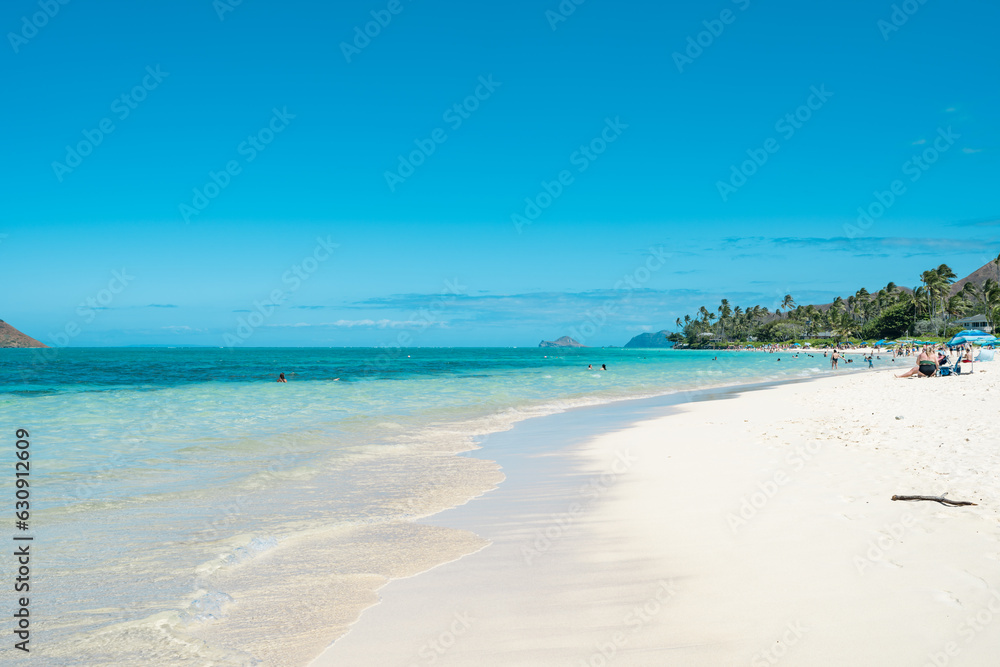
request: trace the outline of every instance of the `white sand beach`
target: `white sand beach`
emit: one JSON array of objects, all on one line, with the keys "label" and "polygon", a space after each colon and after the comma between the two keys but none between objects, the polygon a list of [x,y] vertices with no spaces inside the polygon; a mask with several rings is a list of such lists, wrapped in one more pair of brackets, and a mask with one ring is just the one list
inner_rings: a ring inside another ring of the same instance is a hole
[{"label": "white sand beach", "polygon": [[[957,377],[896,379],[890,371],[843,375],[775,386],[670,408],[624,403],[531,420],[489,439],[474,456],[498,458],[508,479],[496,490],[463,506],[431,517],[425,523],[471,530],[493,543],[481,551],[413,577],[392,581],[378,592],[381,600],[313,663],[314,667],[420,665],[995,665],[1000,654],[1000,440],[994,422],[1000,406],[1000,372],[991,364],[976,365],[975,374]],[[977,506],[949,507],[933,502],[893,502],[893,494],[942,495]],[[540,442],[560,442],[555,452],[534,456]]]}]

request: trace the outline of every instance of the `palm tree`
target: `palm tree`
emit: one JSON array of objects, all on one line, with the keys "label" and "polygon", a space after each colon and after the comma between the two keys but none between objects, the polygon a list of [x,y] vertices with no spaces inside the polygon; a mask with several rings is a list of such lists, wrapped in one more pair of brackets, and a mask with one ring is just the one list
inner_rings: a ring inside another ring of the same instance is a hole
[{"label": "palm tree", "polygon": [[839,314],[831,320],[832,330],[834,336],[834,340],[839,342],[840,340],[849,339],[854,332],[853,322],[851,317],[848,313],[844,312]]},{"label": "palm tree", "polygon": [[719,320],[721,331],[721,336],[724,342],[726,340],[725,335],[725,326],[726,322],[730,317],[732,313],[728,299],[723,298],[718,308],[719,316]]},{"label": "palm tree", "polygon": [[947,301],[945,311],[946,317],[957,318],[964,314],[969,308],[971,304],[966,300],[966,292],[963,290],[951,297]]},{"label": "palm tree", "polygon": [[855,306],[857,311],[860,312],[862,323],[866,322],[866,317],[869,311],[871,295],[866,288],[862,287],[855,293]]},{"label": "palm tree", "polygon": [[781,307],[787,311],[795,307],[795,302],[793,298],[790,294],[786,294],[783,299],[781,303]]},{"label": "palm tree", "polygon": [[946,264],[940,264],[935,271],[942,278],[946,280],[950,283],[954,281],[957,277],[951,268]]},{"label": "palm tree", "polygon": [[734,335],[738,341],[741,339],[740,334],[745,328],[745,311],[740,306],[736,306],[733,311],[734,327]]},{"label": "palm tree", "polygon": [[924,287],[915,287],[913,293],[913,298],[915,305],[915,316],[919,316],[921,312],[927,313],[929,318],[929,289]]},{"label": "palm tree", "polygon": [[922,296],[926,298],[927,302],[927,310],[929,318],[933,318],[934,311],[933,304],[933,300],[935,288],[939,285],[940,277],[934,269],[923,272],[920,277],[925,286],[922,292]]},{"label": "palm tree", "polygon": [[947,317],[947,302],[952,284],[957,277],[953,270],[946,264],[941,264],[933,271],[938,276],[932,289],[935,297],[940,301],[942,313]]},{"label": "palm tree", "polygon": [[815,328],[817,323],[817,317],[818,311],[816,307],[810,304],[811,305],[806,306],[805,312],[806,332],[807,336],[815,332]]},{"label": "palm tree", "polygon": [[1000,285],[991,279],[987,279],[984,284],[982,290],[984,310],[984,314],[991,329],[995,329],[998,318],[998,308],[1000,308]]}]

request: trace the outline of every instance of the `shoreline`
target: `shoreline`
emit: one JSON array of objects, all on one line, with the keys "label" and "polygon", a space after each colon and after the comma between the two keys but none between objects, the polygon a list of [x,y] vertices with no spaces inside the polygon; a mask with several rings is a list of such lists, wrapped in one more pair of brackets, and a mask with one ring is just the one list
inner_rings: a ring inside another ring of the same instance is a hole
[{"label": "shoreline", "polygon": [[[87,538],[73,528],[80,511],[101,533],[99,543],[144,549],[147,557],[116,579],[116,587],[100,593],[100,601],[121,593],[146,601],[144,609],[87,606],[89,597],[76,593],[81,571],[91,568],[119,574],[125,565],[101,550],[58,571],[52,581],[65,590],[54,613],[74,620],[60,625],[39,623],[41,656],[57,661],[83,655],[96,664],[112,654],[122,661],[180,664],[191,653],[215,660],[255,657],[267,664],[304,664],[347,630],[363,610],[379,600],[375,591],[388,581],[411,576],[480,549],[487,543],[472,532],[414,520],[466,503],[493,488],[504,476],[476,447],[476,434],[500,434],[521,421],[568,411],[572,422],[585,406],[611,416],[647,400],[662,405],[697,400],[704,395],[828,374],[810,358],[784,363],[728,355],[715,365],[702,355],[616,354],[561,355],[543,362],[539,350],[492,361],[485,351],[458,360],[477,369],[477,375],[414,374],[415,383],[240,383],[236,388],[207,379],[191,384],[162,378],[162,391],[146,391],[147,354],[132,355],[123,368],[141,367],[124,387],[54,387],[46,395],[9,398],[7,410],[30,422],[43,422],[45,412],[61,406],[103,414],[105,423],[123,433],[146,437],[121,439],[121,452],[152,457],[157,475],[101,449],[71,448],[50,473],[79,466],[114,471],[83,491],[97,496],[82,505],[55,504],[48,523],[60,530],[51,555],[64,558]],[[192,439],[167,419],[169,411],[194,401],[202,408],[196,421],[207,437]],[[270,362],[255,358],[230,366],[236,377],[248,378]],[[91,368],[99,376],[104,355],[78,355],[84,379]],[[366,417],[361,409],[377,388],[386,408]],[[418,359],[422,369],[453,362],[451,353]],[[608,361],[609,373],[585,372],[588,361]],[[129,498],[123,506],[105,507],[100,499]],[[148,588],[143,582],[163,580],[173,587]],[[193,461],[212,460],[202,476]],[[72,410],[60,413],[67,424],[74,422]],[[174,539],[149,540],[157,533]],[[425,395],[444,388],[442,397]],[[210,364],[203,354],[190,357]],[[53,446],[65,442],[55,433]]]},{"label": "shoreline", "polygon": [[[420,522],[466,529],[492,541],[488,548],[404,580],[392,580],[379,590],[380,603],[365,610],[350,630],[310,664],[316,667],[337,664],[460,664],[541,664],[557,660],[587,661],[610,651],[627,664],[654,664],[683,655],[685,664],[746,663],[780,639],[791,610],[814,625],[813,616],[863,642],[849,659],[872,660],[873,638],[848,621],[859,615],[844,600],[847,592],[880,611],[878,628],[900,639],[881,655],[892,660],[936,634],[929,609],[949,616],[953,602],[1000,588],[996,503],[980,503],[977,513],[939,509],[936,503],[885,503],[892,493],[938,494],[946,489],[907,486],[899,469],[895,484],[865,498],[852,475],[874,486],[887,457],[895,463],[929,455],[931,446],[911,432],[896,448],[862,446],[862,426],[846,453],[824,445],[838,440],[838,402],[862,401],[873,393],[897,392],[912,398],[935,394],[933,383],[970,382],[939,386],[951,402],[974,382],[987,392],[995,383],[988,373],[958,380],[896,380],[889,373],[902,367],[875,372],[763,383],[759,387],[719,388],[664,405],[655,399],[632,399],[519,422],[512,430],[492,435],[472,456],[489,456],[500,463],[507,478],[496,490]],[[888,595],[873,596],[868,588],[891,586],[896,569],[943,577],[940,563],[971,559],[965,568],[987,586],[951,581],[929,600],[911,574],[895,592],[911,602],[898,610]],[[835,664],[839,644],[815,629],[806,637],[792,636],[802,656],[788,664]],[[953,536],[945,546],[929,539],[942,521],[963,528],[988,515],[988,530]],[[643,599],[664,612],[639,624],[635,635],[621,619]],[[935,413],[906,407],[904,420],[878,415],[878,429],[900,430]],[[631,446],[640,462],[615,472],[613,454]],[[865,539],[885,545],[897,559],[865,557]],[[559,440],[542,455],[528,456],[531,437]],[[789,424],[812,419],[812,439],[789,435]],[[790,583],[834,607],[832,614],[788,590]],[[737,565],[719,556],[734,551],[751,553],[750,561]],[[739,416],[776,430],[771,438],[745,426]],[[435,636],[454,643],[445,653],[429,647]],[[456,619],[465,610],[481,620],[466,627]],[[849,494],[816,492],[830,485],[851,487]],[[909,552],[909,543],[919,543],[937,558]],[[730,601],[719,581],[745,593]],[[607,636],[603,654],[592,639]],[[811,537],[804,545],[790,538],[801,533]],[[808,442],[825,443],[810,456]],[[794,459],[789,453],[795,445],[806,448]],[[724,611],[739,606],[747,618]],[[532,543],[548,533],[559,539]],[[581,492],[592,481],[588,503]],[[611,572],[594,564],[612,563]],[[708,393],[726,402],[709,402]],[[708,435],[726,432],[721,441]],[[666,508],[651,515],[650,506]]]}]

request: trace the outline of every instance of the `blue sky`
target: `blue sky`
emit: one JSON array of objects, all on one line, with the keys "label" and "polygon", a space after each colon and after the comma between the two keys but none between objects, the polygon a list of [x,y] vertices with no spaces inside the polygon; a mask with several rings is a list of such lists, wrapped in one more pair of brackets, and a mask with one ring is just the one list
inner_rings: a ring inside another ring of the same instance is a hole
[{"label": "blue sky", "polygon": [[[832,4],[717,0],[680,3],[517,0],[500,3],[408,0],[321,2],[248,0],[106,1],[10,0],[1,10],[6,159],[0,165],[6,207],[0,212],[1,318],[50,345],[134,345],[531,345],[577,330],[593,345],[621,345],[637,333],[669,327],[675,318],[726,296],[736,304],[773,306],[787,292],[805,304],[892,282],[913,286],[922,270],[946,261],[962,276],[995,257],[1000,248],[998,188],[998,5],[981,1],[886,3],[856,0]],[[875,214],[858,225],[859,207]]]}]

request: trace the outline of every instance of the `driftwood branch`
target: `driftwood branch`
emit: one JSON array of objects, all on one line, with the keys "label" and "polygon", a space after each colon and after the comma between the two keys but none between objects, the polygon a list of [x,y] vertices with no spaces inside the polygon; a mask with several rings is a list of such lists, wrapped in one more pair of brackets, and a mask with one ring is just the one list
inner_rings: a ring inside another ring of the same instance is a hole
[{"label": "driftwood branch", "polygon": [[948,499],[943,495],[938,497],[932,496],[910,495],[892,495],[892,501],[932,501],[940,503],[947,506],[964,506],[977,505],[977,503],[965,501],[957,501]]}]

